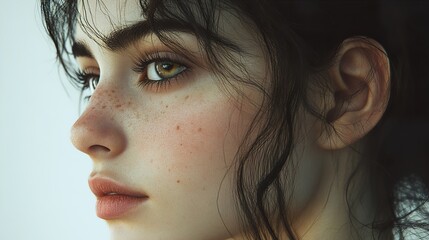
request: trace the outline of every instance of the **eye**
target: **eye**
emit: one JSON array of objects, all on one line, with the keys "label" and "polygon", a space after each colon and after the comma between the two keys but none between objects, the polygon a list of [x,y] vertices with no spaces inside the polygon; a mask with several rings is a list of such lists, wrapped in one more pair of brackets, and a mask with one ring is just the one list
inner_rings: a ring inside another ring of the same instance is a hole
[{"label": "eye", "polygon": [[84,95],[88,95],[84,97],[88,99],[89,99],[94,92],[99,82],[99,74],[88,72],[83,71],[79,71],[78,73],[77,71],[77,77],[79,81],[79,82],[82,86],[82,91],[87,90],[89,90],[89,93]]},{"label": "eye", "polygon": [[146,72],[148,81],[160,81],[173,78],[187,69],[187,67],[177,63],[175,63],[171,61],[155,61],[155,62],[148,63]]},{"label": "eye", "polygon": [[193,65],[190,60],[183,56],[172,52],[157,52],[150,54],[142,54],[142,57],[136,60],[133,70],[139,74],[139,78],[138,85],[151,92],[155,92],[168,91],[172,86],[176,86],[189,78],[189,75],[192,71]]},{"label": "eye", "polygon": [[88,84],[91,96],[93,94],[99,82],[99,76],[93,75],[88,79]]}]

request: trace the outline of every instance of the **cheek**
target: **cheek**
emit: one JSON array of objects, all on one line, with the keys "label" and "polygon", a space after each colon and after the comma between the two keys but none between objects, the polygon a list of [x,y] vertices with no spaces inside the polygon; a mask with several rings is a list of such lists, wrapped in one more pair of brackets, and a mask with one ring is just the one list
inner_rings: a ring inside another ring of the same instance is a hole
[{"label": "cheek", "polygon": [[142,180],[153,201],[154,209],[158,209],[158,217],[159,221],[169,220],[172,225],[177,224],[185,219],[193,219],[192,225],[201,225],[201,229],[211,226],[217,229],[223,229],[223,221],[229,226],[236,230],[236,220],[232,193],[233,189],[232,174],[226,174],[231,165],[234,158],[242,137],[238,127],[243,122],[235,105],[224,95],[217,94],[213,97],[190,95],[174,98],[170,101],[166,101],[149,104],[155,108],[145,108],[152,113],[146,123],[139,126],[133,137],[138,139],[145,135],[147,140],[129,142],[140,142],[134,147],[139,160],[134,162],[139,168],[138,173],[134,172],[136,176],[145,176]]},{"label": "cheek", "polygon": [[192,95],[176,96],[170,100],[165,100],[151,103],[146,107],[149,117],[137,128],[142,131],[136,131],[134,138],[141,138],[145,136],[146,140],[133,142],[139,142],[140,157],[153,159],[152,166],[156,165],[158,172],[171,182],[193,185],[202,181],[206,182],[212,179],[216,181],[225,174],[225,172],[231,164],[244,133],[245,120],[235,105],[223,94],[218,94],[214,97],[200,96],[196,94]]},{"label": "cheek", "polygon": [[166,142],[171,148],[175,156],[181,156],[171,162],[176,169],[187,168],[209,168],[213,170],[220,168],[224,169],[228,167],[235,153],[233,150],[238,143],[231,142],[230,124],[234,124],[234,119],[231,119],[233,108],[226,99],[215,99],[211,101],[201,102],[192,106],[185,104],[186,108],[182,111],[178,108],[169,113],[176,120],[168,121],[173,123],[167,132]]}]

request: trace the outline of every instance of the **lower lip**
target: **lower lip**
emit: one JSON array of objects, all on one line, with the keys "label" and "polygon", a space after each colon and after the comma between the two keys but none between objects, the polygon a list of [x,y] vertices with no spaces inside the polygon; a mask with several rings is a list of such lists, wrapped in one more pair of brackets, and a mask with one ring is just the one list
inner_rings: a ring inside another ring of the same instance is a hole
[{"label": "lower lip", "polygon": [[140,197],[135,197],[124,195],[106,195],[97,199],[97,205],[96,210],[97,216],[101,218],[106,220],[115,219],[121,217],[130,212],[146,200],[148,198]]}]

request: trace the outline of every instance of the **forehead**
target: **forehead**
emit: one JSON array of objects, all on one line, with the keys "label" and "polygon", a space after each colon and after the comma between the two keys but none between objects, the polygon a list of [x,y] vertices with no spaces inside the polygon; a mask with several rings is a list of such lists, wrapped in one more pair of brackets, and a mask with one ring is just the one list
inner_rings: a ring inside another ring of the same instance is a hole
[{"label": "forehead", "polygon": [[[209,41],[213,45],[217,44],[235,52],[248,53],[253,56],[263,56],[262,52],[263,44],[259,36],[259,32],[251,20],[239,12],[234,8],[220,0],[214,5],[197,4],[192,0],[174,2],[162,1],[163,4],[167,9],[156,11],[154,18],[156,29],[168,34],[173,32],[186,33],[193,35],[199,40],[204,40],[193,43],[198,45],[204,49],[203,42]],[[153,33],[152,25],[145,22],[146,18],[141,4],[139,0],[81,0],[78,5],[79,14],[75,37],[78,42],[91,43],[95,43],[99,46],[103,45],[112,50],[127,48],[129,42],[133,43],[140,39]],[[176,36],[182,36],[185,34],[173,35],[172,40],[181,40]],[[109,41],[112,39],[127,39],[131,41]],[[181,12],[185,9],[190,12]],[[159,35],[154,38],[156,40]],[[108,44],[112,42],[116,44]]]},{"label": "forehead", "polygon": [[107,36],[110,33],[116,30],[135,23],[141,21],[145,20],[139,0],[82,0],[78,2],[78,16],[76,34],[76,38],[82,37],[87,34]]}]

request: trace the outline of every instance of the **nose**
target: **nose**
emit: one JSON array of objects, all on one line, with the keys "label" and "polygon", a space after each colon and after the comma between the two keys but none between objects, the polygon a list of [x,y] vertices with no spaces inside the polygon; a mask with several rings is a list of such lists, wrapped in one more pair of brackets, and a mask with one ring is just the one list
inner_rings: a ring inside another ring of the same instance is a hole
[{"label": "nose", "polygon": [[74,146],[79,150],[89,155],[93,159],[111,159],[121,154],[126,149],[127,141],[122,125],[119,120],[120,117],[115,112],[111,110],[111,101],[109,96],[103,96],[103,94],[97,94],[96,90],[88,106],[84,112],[74,124],[71,130],[71,140]]}]

